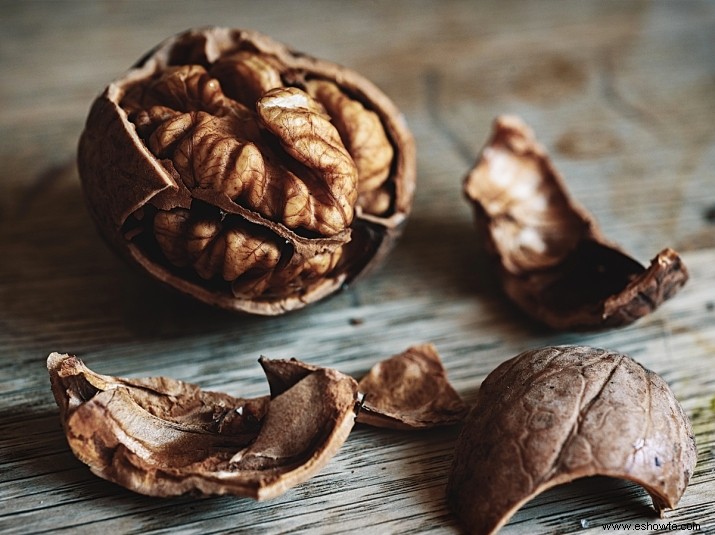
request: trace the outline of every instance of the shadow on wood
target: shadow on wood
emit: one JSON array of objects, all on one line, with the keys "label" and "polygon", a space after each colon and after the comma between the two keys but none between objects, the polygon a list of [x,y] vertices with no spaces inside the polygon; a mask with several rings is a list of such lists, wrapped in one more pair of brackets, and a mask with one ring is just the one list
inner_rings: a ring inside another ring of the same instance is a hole
[{"label": "shadow on wood", "polygon": [[74,163],[70,161],[64,165],[50,168],[36,181],[37,187],[10,193],[18,200],[0,227],[0,240],[6,245],[6,256],[0,267],[0,276],[7,283],[2,305],[4,320],[16,336],[32,336],[43,340],[43,352],[69,346],[76,350],[111,341],[134,341],[170,337],[179,337],[218,330],[237,323],[255,322],[261,319],[242,317],[213,309],[165,289],[127,266],[103,244],[85,207]]}]

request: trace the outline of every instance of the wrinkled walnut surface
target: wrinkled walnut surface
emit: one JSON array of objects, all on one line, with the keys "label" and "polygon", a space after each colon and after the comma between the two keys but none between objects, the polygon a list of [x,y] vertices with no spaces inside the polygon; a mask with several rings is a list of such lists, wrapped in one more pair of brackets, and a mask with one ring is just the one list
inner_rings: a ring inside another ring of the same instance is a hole
[{"label": "wrinkled walnut surface", "polygon": [[[97,475],[139,493],[155,496],[172,496],[192,492],[203,494],[232,494],[260,499],[272,498],[310,477],[328,462],[346,439],[354,424],[357,383],[351,378],[331,369],[315,369],[297,379],[280,394],[252,399],[235,398],[225,394],[201,391],[197,386],[163,377],[136,379],[125,379],[93,373],[77,357],[52,353],[48,359],[52,390],[59,407],[68,442],[75,455]],[[262,364],[270,380],[272,362],[264,359]],[[278,361],[276,367],[292,366]]]},{"label": "wrinkled walnut surface", "polygon": [[365,377],[360,380],[358,387],[364,398],[356,421],[376,426],[397,429],[419,429],[445,425],[452,425],[461,421],[466,414],[468,407],[448,381],[446,373],[436,349],[431,343],[411,347],[405,351],[375,365]]},{"label": "wrinkled walnut surface", "polygon": [[411,205],[415,176],[414,142],[401,114],[379,88],[351,70],[295,52],[264,35],[250,31],[213,27],[187,31],[160,44],[123,76],[108,86],[93,104],[79,146],[78,165],[90,211],[108,243],[155,278],[202,301],[228,309],[264,314],[277,314],[303,306],[338,290],[344,283],[352,281],[386,253],[400,231]]},{"label": "wrinkled walnut surface", "polygon": [[543,147],[537,142],[531,129],[516,116],[501,116],[496,119],[492,136],[465,180],[464,191],[474,208],[477,221],[487,249],[494,259],[506,294],[529,315],[555,329],[586,329],[626,325],[651,312],[680,289],[688,279],[687,269],[675,251],[665,248],[651,262],[647,268],[606,241],[593,218],[570,198],[560,176]]},{"label": "wrinkled walnut surface", "polygon": [[449,503],[469,532],[477,534],[495,533],[525,503],[546,489],[581,477],[599,475],[631,480],[645,488],[658,511],[676,506],[688,483],[696,462],[696,448],[690,422],[664,380],[624,355],[600,349],[564,346],[527,351],[501,364],[482,383],[476,403],[466,419],[457,444],[447,490]]}]

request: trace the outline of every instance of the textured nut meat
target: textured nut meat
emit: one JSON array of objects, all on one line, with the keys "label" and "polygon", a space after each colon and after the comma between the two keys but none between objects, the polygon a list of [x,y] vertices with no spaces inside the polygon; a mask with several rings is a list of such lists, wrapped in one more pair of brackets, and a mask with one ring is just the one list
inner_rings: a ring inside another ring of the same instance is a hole
[{"label": "textured nut meat", "polygon": [[532,131],[516,116],[503,116],[496,119],[492,136],[464,183],[464,193],[473,205],[477,222],[485,241],[485,248],[494,260],[506,294],[522,309],[536,319],[555,329],[587,329],[628,324],[647,314],[676,293],[688,278],[688,272],[678,255],[671,249],[662,250],[646,268],[605,240],[593,218],[569,197],[562,180],[544,149],[536,140]]},{"label": "textured nut meat", "polygon": [[78,166],[90,211],[107,241],[124,256],[163,283],[210,304],[229,309],[261,314],[276,314],[302,307],[334,292],[363,273],[386,254],[403,225],[411,204],[415,178],[414,142],[401,114],[389,99],[370,82],[351,70],[295,52],[266,36],[250,31],[214,27],[187,31],[160,44],[99,96],[92,106],[79,146]]},{"label": "textured nut meat", "polygon": [[235,398],[226,394],[202,391],[194,385],[163,377],[136,379],[123,379],[94,373],[74,356],[52,353],[47,362],[53,390],[68,441],[73,453],[97,475],[139,493],[155,496],[173,496],[191,492],[202,494],[232,494],[261,500],[277,496],[313,475],[329,461],[346,439],[354,424],[358,384],[351,378],[331,369],[313,368],[304,373],[300,363],[277,363],[263,359],[262,364],[271,383],[273,367],[297,369],[300,373],[291,373],[293,381],[278,392],[272,389],[271,396],[249,399]]},{"label": "textured nut meat", "polygon": [[458,441],[447,489],[449,503],[469,532],[477,534],[495,533],[525,503],[546,489],[581,477],[599,475],[631,480],[645,488],[659,513],[666,508],[674,508],[685,490],[696,463],[696,448],[690,422],[664,380],[624,355],[600,349],[563,346],[527,351],[501,364],[482,383],[475,405],[468,415]]}]

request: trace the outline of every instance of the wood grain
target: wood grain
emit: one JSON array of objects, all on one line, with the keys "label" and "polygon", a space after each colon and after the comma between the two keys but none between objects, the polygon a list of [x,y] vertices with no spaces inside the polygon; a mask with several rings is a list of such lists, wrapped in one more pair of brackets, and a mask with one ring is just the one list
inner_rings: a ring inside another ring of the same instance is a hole
[{"label": "wood grain", "polygon": [[[318,476],[277,499],[260,503],[228,497],[160,500],[139,496],[95,477],[68,451],[49,386],[44,360],[51,351],[76,353],[96,372],[132,376],[165,375],[236,395],[253,396],[267,392],[256,358],[298,358],[360,376],[376,362],[415,343],[434,342],[456,389],[471,401],[483,379],[499,363],[525,349],[548,344],[584,343],[625,352],[665,378],[693,422],[699,453],[695,474],[680,504],[664,521],[700,523],[703,533],[715,531],[715,216],[715,5],[711,2],[500,2],[379,0],[370,2],[221,2],[0,2],[0,179],[0,508],[1,533],[83,532],[144,533],[459,533],[443,497],[457,429],[410,433],[356,427],[341,451]],[[402,240],[379,272],[327,301],[300,312],[276,318],[245,318],[211,310],[160,290],[116,259],[98,238],[84,206],[74,161],[77,140],[93,97],[159,40],[187,27],[214,24],[258,29],[299,49],[352,67],[377,83],[405,113],[418,144],[418,184],[414,210]],[[572,194],[596,216],[605,234],[645,263],[665,245],[681,251],[692,277],[682,292],[653,314],[628,328],[589,335],[543,331],[503,300],[477,246],[471,214],[461,195],[461,180],[486,138],[494,115],[506,112],[521,114],[551,152]],[[501,533],[601,533],[603,523],[624,521],[657,522],[645,491],[626,482],[595,478],[553,489],[524,506]]]}]

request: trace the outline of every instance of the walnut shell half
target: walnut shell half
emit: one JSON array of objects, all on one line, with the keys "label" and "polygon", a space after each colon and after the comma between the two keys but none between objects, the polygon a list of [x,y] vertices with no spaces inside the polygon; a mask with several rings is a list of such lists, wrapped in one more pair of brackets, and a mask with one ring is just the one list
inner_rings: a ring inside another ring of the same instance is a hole
[{"label": "walnut shell half", "polygon": [[476,403],[468,415],[457,443],[447,490],[450,505],[471,534],[494,534],[525,503],[548,488],[582,477],[598,475],[630,480],[645,488],[658,511],[675,507],[685,490],[696,463],[696,445],[688,418],[663,379],[623,354],[587,347],[562,346],[527,351],[503,363],[487,376],[480,388]]},{"label": "walnut shell half", "polygon": [[401,231],[412,202],[416,168],[414,142],[402,115],[385,95],[369,81],[349,69],[296,52],[266,36],[253,31],[212,27],[186,31],[159,44],[119,79],[110,84],[92,105],[79,145],[78,166],[88,206],[104,238],[125,257],[163,283],[207,303],[227,309],[271,315],[302,307],[333,293],[363,273],[385,255]]},{"label": "walnut shell half", "polygon": [[562,179],[542,146],[538,144],[531,129],[516,116],[502,116],[495,119],[493,135],[464,181],[464,193],[473,206],[477,222],[488,252],[494,259],[506,294],[523,310],[537,320],[555,329],[588,329],[626,325],[649,313],[677,292],[688,279],[687,269],[675,251],[665,248],[645,267],[610,243],[603,237],[593,217],[569,197]]}]

